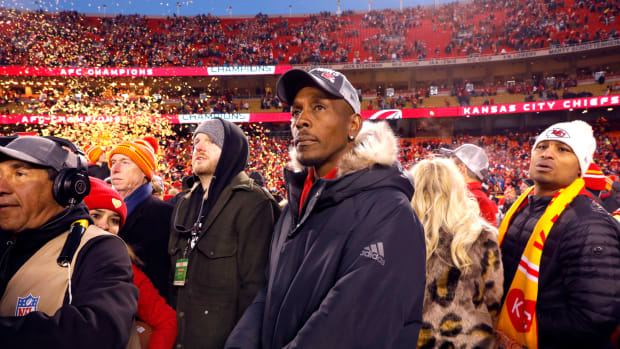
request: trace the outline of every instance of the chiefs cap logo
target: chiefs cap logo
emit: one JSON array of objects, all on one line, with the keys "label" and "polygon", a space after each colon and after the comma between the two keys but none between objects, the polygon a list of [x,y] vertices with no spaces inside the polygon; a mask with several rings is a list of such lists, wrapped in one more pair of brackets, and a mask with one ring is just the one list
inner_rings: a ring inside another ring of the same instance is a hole
[{"label": "chiefs cap logo", "polygon": [[554,128],[548,132],[547,137],[552,138],[570,138],[569,134],[563,129],[559,128]]},{"label": "chiefs cap logo", "polygon": [[335,82],[335,76],[332,74],[328,72],[325,72],[321,74],[321,78],[322,77],[327,80],[328,80],[333,83]]}]

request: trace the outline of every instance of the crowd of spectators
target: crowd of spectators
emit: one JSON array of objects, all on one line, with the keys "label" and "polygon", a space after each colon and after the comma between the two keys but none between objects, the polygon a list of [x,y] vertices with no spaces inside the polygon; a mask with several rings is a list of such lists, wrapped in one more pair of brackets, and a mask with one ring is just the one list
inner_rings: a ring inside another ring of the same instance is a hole
[{"label": "crowd of spectators", "polygon": [[[481,146],[489,156],[490,168],[487,184],[492,195],[501,197],[507,189],[511,192],[518,189],[520,182],[527,177],[531,147],[535,139],[536,133],[513,133],[505,135],[474,137],[465,135],[448,138],[428,138],[402,139],[400,158],[402,164],[408,168],[428,156],[439,153],[439,147],[455,148],[462,143],[472,143]],[[282,170],[289,160],[290,137],[284,132],[274,132],[272,128],[261,124],[243,124],[242,127],[248,137],[250,145],[250,157],[247,172],[256,171],[265,176],[265,187],[275,195],[281,198],[285,197],[283,174]],[[161,172],[167,183],[179,185],[182,177],[190,174],[191,154],[191,141],[189,132],[187,136],[173,135],[164,140],[166,153],[160,160],[166,165],[167,170]],[[597,151],[595,155],[595,161],[607,175],[620,173],[620,136],[602,132],[597,138]]]},{"label": "crowd of spectators", "polygon": [[[80,145],[97,144],[109,149],[120,141],[140,138],[146,135],[154,135],[160,143],[159,163],[157,171],[164,181],[166,191],[174,187],[180,190],[183,177],[191,175],[191,158],[192,146],[191,137],[193,130],[191,125],[172,125],[165,122],[153,123],[151,118],[134,119],[130,122],[122,122],[110,124],[59,124],[47,126],[33,125],[24,130],[40,134],[61,136],[72,140]],[[401,140],[400,162],[407,168],[428,156],[439,153],[439,147],[455,148],[462,143],[472,143],[481,146],[489,156],[490,169],[487,181],[489,192],[495,196],[500,196],[507,192],[518,192],[519,183],[527,177],[531,147],[537,132],[515,132],[508,134],[477,137],[462,135],[446,138],[405,138]],[[250,148],[250,156],[247,169],[248,173],[254,171],[261,173],[265,179],[265,187],[278,198],[285,198],[283,175],[283,169],[289,161],[290,132],[286,123],[265,124],[257,123],[239,124],[248,137]],[[620,175],[620,135],[606,132],[609,126],[602,117],[594,126],[597,137],[597,150],[594,157],[595,161],[607,175]],[[4,125],[1,133],[7,135],[16,132],[15,126]]]},{"label": "crowd of spectators", "polygon": [[205,15],[158,18],[135,15],[125,15],[98,17],[72,12],[23,11],[0,9],[0,65],[60,67],[65,66],[117,67],[138,66],[188,66],[306,64],[403,60],[469,56],[476,54],[499,54],[578,44],[620,37],[620,24],[616,19],[619,9],[618,3],[612,0],[556,0],[546,1],[506,0],[502,1],[474,0],[470,2],[453,2],[436,6],[425,6],[355,13],[348,11],[338,16],[325,12],[303,17],[271,17],[261,14],[248,18],[223,18]]}]

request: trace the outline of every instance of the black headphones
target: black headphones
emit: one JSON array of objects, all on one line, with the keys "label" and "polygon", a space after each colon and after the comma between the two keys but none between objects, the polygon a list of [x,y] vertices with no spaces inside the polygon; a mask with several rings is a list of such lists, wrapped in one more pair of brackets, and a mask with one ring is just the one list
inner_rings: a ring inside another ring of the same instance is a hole
[{"label": "black headphones", "polygon": [[54,199],[62,206],[75,205],[84,199],[90,192],[90,181],[88,177],[88,169],[82,157],[86,155],[84,151],[68,140],[53,136],[43,136],[55,142],[57,146],[67,148],[75,155],[77,167],[69,161],[70,154],[68,154],[64,164],[66,167],[60,170],[54,181],[52,191]]}]

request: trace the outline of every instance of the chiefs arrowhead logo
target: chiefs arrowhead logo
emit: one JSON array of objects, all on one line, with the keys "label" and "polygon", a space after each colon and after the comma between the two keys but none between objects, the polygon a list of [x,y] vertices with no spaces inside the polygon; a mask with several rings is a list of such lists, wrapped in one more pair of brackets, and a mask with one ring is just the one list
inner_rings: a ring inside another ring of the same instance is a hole
[{"label": "chiefs arrowhead logo", "polygon": [[332,74],[328,72],[325,72],[320,75],[325,79],[328,80],[333,83],[334,83],[335,79],[335,76]]},{"label": "chiefs arrowhead logo", "polygon": [[122,205],[122,201],[118,199],[114,198],[112,198],[112,203],[115,208],[120,208]]},{"label": "chiefs arrowhead logo", "polygon": [[511,322],[517,332],[525,333],[529,331],[534,320],[536,303],[531,300],[526,300],[523,291],[519,289],[512,289],[508,294],[506,298],[506,308]]},{"label": "chiefs arrowhead logo", "polygon": [[548,137],[559,138],[570,138],[569,134],[563,129],[559,128],[554,128],[548,132]]}]

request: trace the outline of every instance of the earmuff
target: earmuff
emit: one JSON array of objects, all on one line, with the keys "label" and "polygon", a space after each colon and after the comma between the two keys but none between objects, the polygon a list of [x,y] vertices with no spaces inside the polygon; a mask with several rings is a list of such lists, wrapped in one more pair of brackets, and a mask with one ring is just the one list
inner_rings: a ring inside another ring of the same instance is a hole
[{"label": "earmuff", "polygon": [[[73,154],[68,154],[64,164],[64,168],[60,170],[54,181],[52,191],[54,199],[62,206],[75,205],[84,199],[90,192],[90,181],[88,177],[88,169],[83,157],[86,153],[73,143],[65,139],[52,136],[46,136],[44,137],[55,142],[57,146],[67,148]],[[69,161],[71,156],[75,156],[76,160],[76,165]]]}]

